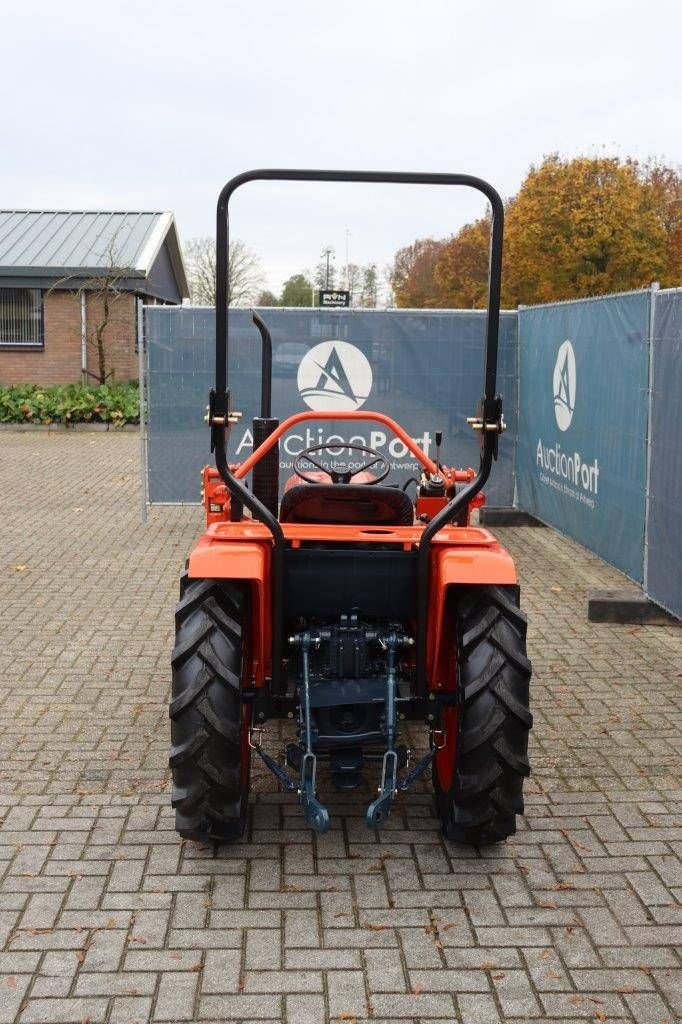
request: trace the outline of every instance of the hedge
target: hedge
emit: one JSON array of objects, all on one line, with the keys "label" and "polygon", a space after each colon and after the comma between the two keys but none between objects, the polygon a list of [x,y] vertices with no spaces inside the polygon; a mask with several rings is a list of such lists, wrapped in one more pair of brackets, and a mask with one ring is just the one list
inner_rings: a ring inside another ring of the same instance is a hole
[{"label": "hedge", "polygon": [[30,384],[7,387],[0,386],[0,423],[73,424],[87,422],[103,422],[118,425],[139,422],[139,393],[137,381],[126,384],[117,384],[94,386],[76,384],[45,387]]}]

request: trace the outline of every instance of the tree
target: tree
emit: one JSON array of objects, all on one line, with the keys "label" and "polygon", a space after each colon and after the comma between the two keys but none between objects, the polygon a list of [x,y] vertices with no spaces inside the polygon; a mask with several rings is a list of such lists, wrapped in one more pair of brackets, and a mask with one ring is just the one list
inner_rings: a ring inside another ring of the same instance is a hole
[{"label": "tree", "polygon": [[635,161],[612,158],[578,158],[566,161],[556,154],[546,158],[538,168],[532,167],[518,194],[509,204],[503,301],[508,304],[545,302],[641,287],[665,275],[668,256],[666,230],[663,221],[660,196]]},{"label": "tree", "polygon": [[366,308],[375,308],[377,304],[378,288],[377,268],[375,263],[371,263],[363,268],[362,289],[360,297],[360,306]]},{"label": "tree", "polygon": [[390,263],[384,265],[381,276],[382,288],[382,296],[384,304],[388,308],[393,307],[397,304],[393,284],[393,275],[394,265]]},{"label": "tree", "polygon": [[350,301],[352,306],[354,303],[354,296],[360,292],[363,272],[363,268],[358,264],[350,262],[344,267],[344,288],[350,292]]},{"label": "tree", "polygon": [[660,282],[665,286],[678,286],[682,278],[682,178],[678,169],[668,167],[657,161],[648,161],[643,168],[646,182],[652,188],[667,241],[666,270]]},{"label": "tree", "polygon": [[[632,160],[580,157],[566,160],[554,154],[530,170],[517,195],[507,202],[503,276],[503,303],[509,307],[643,287],[656,278],[664,285],[676,285],[682,276],[682,179],[678,170],[653,160],[642,165]],[[481,307],[486,305],[490,220],[488,216],[466,225],[448,240],[422,239],[397,252],[391,278],[398,306]]]},{"label": "tree", "polygon": [[261,307],[272,307],[280,305],[280,301],[272,291],[265,289],[257,296],[255,303],[256,306]]},{"label": "tree", "polygon": [[303,273],[299,273],[292,276],[284,283],[280,299],[279,304],[286,307],[300,307],[313,305],[312,300],[313,284]]},{"label": "tree", "polygon": [[397,306],[405,308],[439,308],[446,304],[446,298],[435,279],[434,272],[446,244],[445,240],[436,240],[432,238],[417,239],[412,245],[402,248],[396,253],[390,279]]},{"label": "tree", "polygon": [[103,385],[114,375],[108,364],[108,343],[111,339],[111,332],[117,329],[129,329],[132,315],[130,303],[120,302],[123,297],[133,298],[129,288],[123,287],[123,282],[134,274],[134,267],[122,266],[116,232],[102,254],[103,265],[97,274],[90,275],[84,280],[76,274],[62,278],[49,289],[49,293],[62,289],[71,282],[76,295],[86,303],[86,349],[93,349],[96,355],[97,365],[96,373],[84,367],[85,374]]},{"label": "tree", "polygon": [[336,270],[333,263],[334,255],[334,251],[331,246],[327,246],[322,252],[320,260],[316,267],[314,279],[316,286],[320,289],[328,288],[332,290],[335,286]]},{"label": "tree", "polygon": [[447,305],[452,308],[480,308],[486,306],[491,222],[489,217],[485,217],[466,225],[454,236],[444,243],[440,256],[434,267],[434,278],[440,294],[447,297]]},{"label": "tree", "polygon": [[[192,304],[214,306],[216,302],[216,247],[213,237],[204,236],[189,239],[184,248],[184,256],[187,268],[191,300]],[[231,306],[243,306],[252,304],[255,296],[264,285],[264,277],[259,257],[241,240],[236,239],[230,242],[229,253],[229,302]]]}]

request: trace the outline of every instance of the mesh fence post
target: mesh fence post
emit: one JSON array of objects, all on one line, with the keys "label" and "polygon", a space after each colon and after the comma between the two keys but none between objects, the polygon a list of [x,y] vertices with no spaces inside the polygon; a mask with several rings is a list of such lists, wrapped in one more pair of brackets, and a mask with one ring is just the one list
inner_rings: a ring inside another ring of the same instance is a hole
[{"label": "mesh fence post", "polygon": [[650,489],[652,449],[652,421],[654,378],[654,343],[656,295],[660,288],[660,283],[656,281],[651,283],[650,296],[648,334],[647,344],[648,342],[648,369],[647,417],[646,430],[646,453],[645,504],[643,549],[643,592],[648,595],[649,539]]},{"label": "mesh fence post", "polygon": [[146,425],[147,415],[146,392],[146,348],[144,332],[144,304],[138,297],[137,304],[136,331],[138,356],[139,398],[140,477],[141,517],[143,522],[147,522],[148,506],[148,476],[147,453],[147,436]]}]

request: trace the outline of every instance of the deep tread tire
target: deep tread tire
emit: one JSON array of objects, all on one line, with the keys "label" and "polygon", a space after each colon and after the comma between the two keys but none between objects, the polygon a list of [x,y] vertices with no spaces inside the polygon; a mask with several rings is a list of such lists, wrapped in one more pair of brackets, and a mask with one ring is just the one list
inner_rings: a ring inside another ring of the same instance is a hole
[{"label": "deep tread tire", "polygon": [[446,837],[466,844],[485,845],[502,841],[516,831],[515,815],[523,812],[523,779],[530,771],[527,755],[528,734],[532,724],[529,702],[530,663],[526,656],[526,618],[518,606],[518,588],[509,586],[471,586],[454,595],[452,608],[458,656],[458,684],[462,702],[459,707],[455,768],[448,787],[441,787],[437,763],[433,772],[436,805]]},{"label": "deep tread tire", "polygon": [[225,580],[191,579],[184,572],[180,585],[180,600],[175,610],[176,640],[172,655],[172,695],[170,704],[171,732],[172,805],[175,809],[176,828],[182,837],[202,841],[228,841],[240,838],[245,829],[249,786],[249,766],[243,752],[243,721],[241,696],[242,661],[248,610],[247,590],[243,584]]}]

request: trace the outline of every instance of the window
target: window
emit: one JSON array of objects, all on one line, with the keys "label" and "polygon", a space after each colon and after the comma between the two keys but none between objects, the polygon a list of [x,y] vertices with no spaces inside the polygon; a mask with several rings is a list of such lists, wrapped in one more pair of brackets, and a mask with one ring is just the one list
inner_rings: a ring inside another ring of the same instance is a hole
[{"label": "window", "polygon": [[23,347],[44,347],[42,295],[40,289],[0,288],[0,345]]}]

